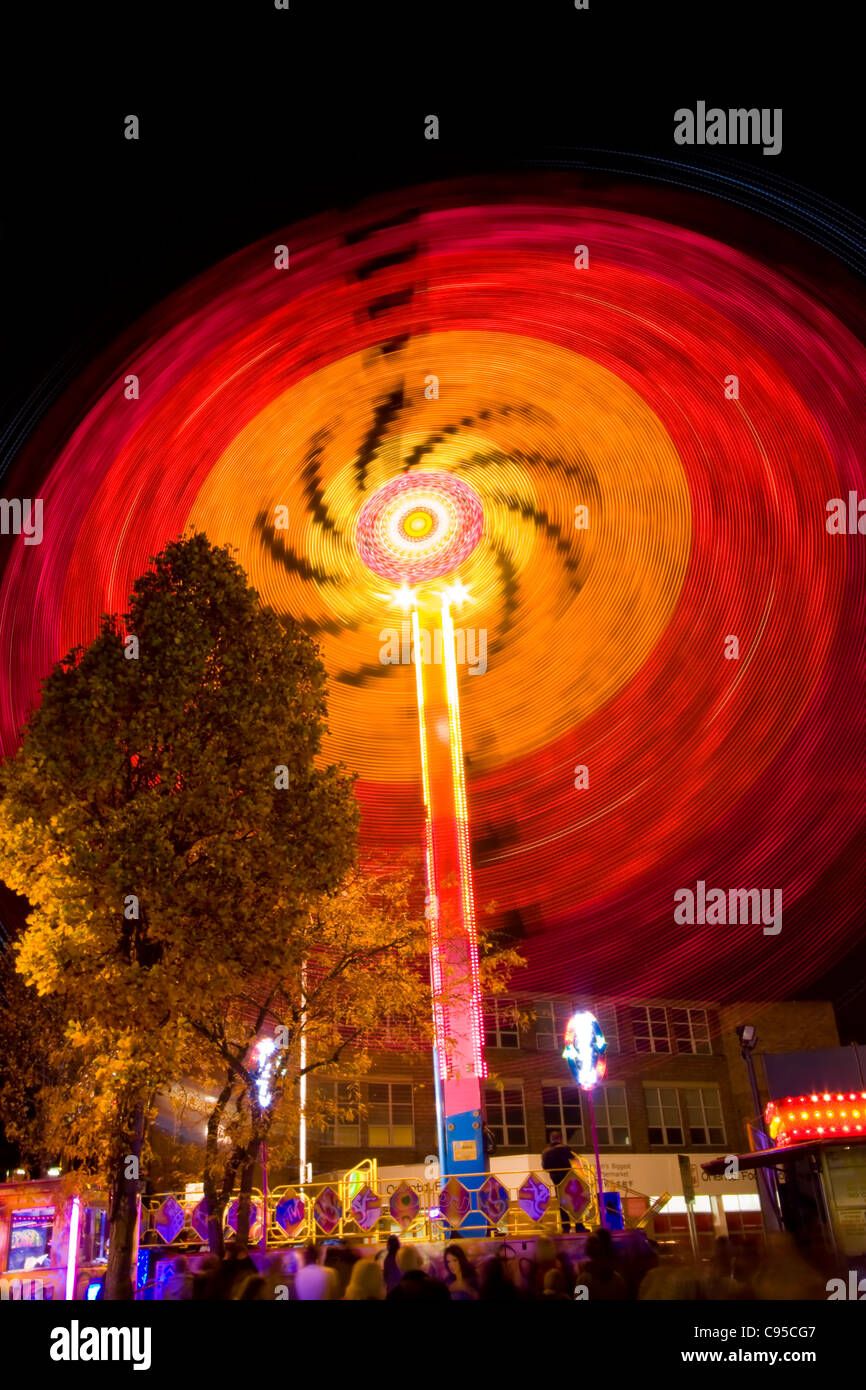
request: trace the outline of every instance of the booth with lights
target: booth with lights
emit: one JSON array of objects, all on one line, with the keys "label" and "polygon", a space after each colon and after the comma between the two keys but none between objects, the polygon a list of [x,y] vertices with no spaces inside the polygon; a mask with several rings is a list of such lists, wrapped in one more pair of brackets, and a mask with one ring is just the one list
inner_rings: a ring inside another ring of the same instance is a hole
[{"label": "booth with lights", "polygon": [[[830,1257],[866,1262],[866,1090],[814,1092],[771,1100],[765,1108],[765,1122],[773,1147],[738,1156],[740,1170],[763,1168],[774,1174],[781,1225],[811,1251],[822,1247]],[[710,1176],[724,1174],[729,1160],[723,1157],[701,1165]]]},{"label": "booth with lights", "polygon": [[28,1300],[95,1299],[103,1280],[107,1265],[107,1201],[105,1193],[92,1190],[79,1195],[69,1191],[61,1177],[0,1184],[0,1293],[5,1299]]}]

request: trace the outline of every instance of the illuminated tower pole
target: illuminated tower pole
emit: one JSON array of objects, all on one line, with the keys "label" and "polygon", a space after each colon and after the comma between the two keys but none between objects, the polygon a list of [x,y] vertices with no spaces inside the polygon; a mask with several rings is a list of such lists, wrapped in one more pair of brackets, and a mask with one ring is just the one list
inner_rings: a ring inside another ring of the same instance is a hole
[{"label": "illuminated tower pole", "polygon": [[469,845],[469,828],[460,721],[459,696],[453,622],[448,597],[444,595],[439,613],[413,609],[412,623],[425,813],[426,862],[431,961],[438,1099],[440,1107],[440,1162],[443,1175],[477,1174],[485,1168],[482,1138],[481,1082],[485,1074],[478,953]]},{"label": "illuminated tower pole", "polygon": [[471,869],[469,826],[461,731],[457,666],[451,601],[467,591],[449,582],[477,545],[483,530],[483,507],[476,493],[462,480],[445,473],[404,473],[380,487],[364,505],[356,527],[360,557],[373,572],[400,586],[395,598],[411,616],[425,817],[425,847],[435,1048],[434,1056],[441,1173],[460,1177],[467,1187],[479,1187],[486,1167],[482,1134],[482,1081],[485,1076],[478,952]]}]

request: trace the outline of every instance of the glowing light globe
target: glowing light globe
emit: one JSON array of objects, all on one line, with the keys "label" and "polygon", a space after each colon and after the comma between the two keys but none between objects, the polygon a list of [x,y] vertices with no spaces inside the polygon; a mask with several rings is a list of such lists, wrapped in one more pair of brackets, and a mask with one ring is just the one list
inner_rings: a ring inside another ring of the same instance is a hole
[{"label": "glowing light globe", "polygon": [[565,1047],[562,1054],[567,1061],[574,1079],[582,1089],[589,1090],[605,1077],[607,1068],[606,1053],[607,1043],[600,1025],[595,1016],[588,1011],[574,1013],[568,1022],[565,1035]]},{"label": "glowing light globe", "polygon": [[357,521],[356,542],[362,560],[375,574],[400,583],[419,583],[451,574],[475,550],[483,531],[483,506],[477,494],[465,481],[447,473],[424,472],[416,474],[404,474],[383,484],[364,505]]}]

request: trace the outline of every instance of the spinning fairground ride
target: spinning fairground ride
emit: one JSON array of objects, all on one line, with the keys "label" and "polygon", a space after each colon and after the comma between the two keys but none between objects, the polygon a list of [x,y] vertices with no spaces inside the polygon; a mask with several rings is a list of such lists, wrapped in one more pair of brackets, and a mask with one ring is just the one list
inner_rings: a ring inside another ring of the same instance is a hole
[{"label": "spinning fairground ride", "polygon": [[[51,663],[96,632],[100,612],[124,609],[135,578],[167,541],[193,527],[233,547],[264,603],[301,621],[319,641],[329,676],[329,730],[324,755],[357,771],[365,861],[379,868],[422,846],[427,872],[443,1173],[481,1172],[484,1059],[474,903],[496,902],[502,925],[522,943],[526,989],[626,997],[753,998],[791,995],[852,945],[862,920],[866,515],[862,410],[864,294],[856,275],[819,246],[782,225],[781,199],[723,201],[663,184],[532,174],[416,188],[286,228],[213,267],[130,328],[57,399],[16,456],[4,495],[43,500],[42,542],[11,541],[0,591],[0,731],[8,754]],[[674,895],[696,887],[783,892],[783,930],[771,936],[756,922],[680,920]],[[851,219],[836,241],[855,244]]]}]

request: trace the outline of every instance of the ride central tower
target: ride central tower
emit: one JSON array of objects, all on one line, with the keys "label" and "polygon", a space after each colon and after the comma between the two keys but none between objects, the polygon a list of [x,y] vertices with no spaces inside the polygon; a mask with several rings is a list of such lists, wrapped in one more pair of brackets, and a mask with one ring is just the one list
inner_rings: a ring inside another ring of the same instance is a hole
[{"label": "ride central tower", "polygon": [[471,866],[469,825],[460,719],[458,668],[452,610],[468,596],[455,573],[476,547],[483,531],[483,507],[475,491],[463,481],[445,472],[402,474],[380,487],[361,509],[355,534],[360,555],[367,567],[396,587],[390,599],[410,615],[417,698],[422,781],[425,809],[425,852],[431,977],[434,1019],[434,1056],[441,1173],[458,1176],[467,1187],[480,1186],[486,1166],[482,1136],[482,1081],[485,1076],[479,960]]}]

